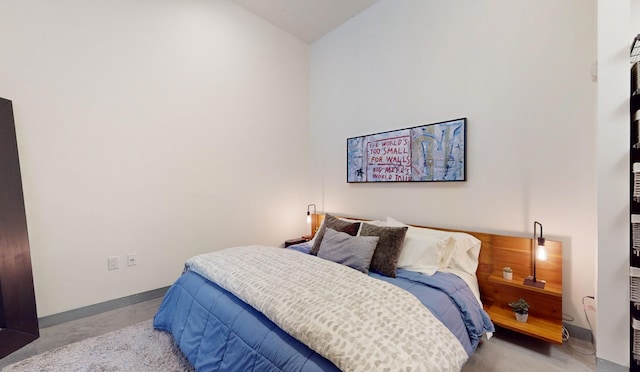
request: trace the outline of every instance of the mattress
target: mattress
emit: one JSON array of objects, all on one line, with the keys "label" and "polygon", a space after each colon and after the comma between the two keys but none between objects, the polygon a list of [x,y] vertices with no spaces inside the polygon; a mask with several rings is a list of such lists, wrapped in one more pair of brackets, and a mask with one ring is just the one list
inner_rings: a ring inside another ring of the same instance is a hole
[{"label": "mattress", "polygon": [[[339,370],[334,363],[285,331],[264,314],[212,280],[189,268],[169,289],[154,319],[154,327],[171,333],[174,339],[187,358],[197,370],[208,371],[324,371]],[[493,326],[466,282],[454,274],[438,272],[431,276],[399,269],[395,279],[372,273],[368,275],[374,280],[389,283],[413,294],[457,339],[467,356],[474,351],[484,333],[493,331]],[[296,273],[289,275],[288,282],[295,282]]]}]

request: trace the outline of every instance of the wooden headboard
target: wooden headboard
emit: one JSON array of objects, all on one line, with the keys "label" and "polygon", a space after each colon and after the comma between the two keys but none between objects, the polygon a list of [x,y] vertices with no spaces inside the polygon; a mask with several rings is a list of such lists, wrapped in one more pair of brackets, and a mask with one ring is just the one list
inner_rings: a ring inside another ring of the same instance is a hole
[{"label": "wooden headboard", "polygon": [[[546,281],[546,287],[542,289],[523,285],[524,278],[532,274],[532,258],[533,238],[527,238],[461,230],[446,229],[430,226],[410,225],[417,227],[425,227],[448,231],[464,232],[474,236],[482,242],[478,267],[476,272],[483,304],[495,324],[554,343],[562,343],[562,242],[546,240],[545,244],[548,254],[548,260],[543,262],[538,261],[536,265],[536,278]],[[507,303],[515,301],[523,297],[530,305],[530,317],[528,323],[516,322]],[[311,233],[315,233],[324,219],[324,215],[312,215]],[[513,280],[502,279],[502,269],[505,265],[513,269]],[[358,220],[363,219],[347,217]]]},{"label": "wooden headboard", "polygon": [[[483,302],[493,302],[496,298],[496,281],[488,277],[493,275],[501,277],[501,269],[507,265],[513,269],[513,278],[511,282],[521,284],[525,277],[532,274],[532,255],[533,239],[520,237],[457,230],[443,229],[444,230],[464,232],[472,235],[482,241],[478,268],[476,272]],[[536,269],[536,277],[547,282],[545,289],[562,292],[562,242],[546,240],[545,246],[548,253],[548,260],[544,262],[538,261]],[[532,306],[531,311],[535,313],[534,309],[539,306]]]},{"label": "wooden headboard", "polygon": [[[549,342],[559,344],[563,343],[562,328],[562,242],[546,240],[545,246],[548,254],[548,260],[536,262],[536,277],[547,282],[544,289],[523,285],[524,278],[532,274],[532,257],[533,239],[501,235],[464,231],[474,236],[482,241],[478,268],[476,272],[480,288],[481,296],[485,309],[495,324]],[[530,305],[528,323],[522,323],[515,320],[508,303],[523,297]],[[502,279],[502,269],[505,265],[513,268],[513,280]]]}]

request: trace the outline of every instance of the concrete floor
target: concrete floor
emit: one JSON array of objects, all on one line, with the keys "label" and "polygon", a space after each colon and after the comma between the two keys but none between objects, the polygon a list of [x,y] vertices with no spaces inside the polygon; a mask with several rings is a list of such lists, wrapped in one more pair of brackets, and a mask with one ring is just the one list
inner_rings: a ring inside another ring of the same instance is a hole
[{"label": "concrete floor", "polygon": [[481,371],[509,372],[513,371],[524,372],[565,372],[596,371],[596,359],[593,344],[583,340],[573,338],[561,345],[555,345],[504,329],[498,329],[495,335],[492,339],[482,342],[463,368],[462,372]]},{"label": "concrete floor", "polygon": [[[464,367],[463,372],[478,371],[487,372],[538,371],[553,372],[596,371],[595,355],[582,355],[593,351],[593,346],[588,342],[574,338],[562,345],[553,345],[505,330],[499,330],[491,340],[483,341]],[[0,369],[18,361],[73,342],[96,336],[152,318],[161,302],[161,297],[80,319],[41,329],[40,338],[23,348],[0,360]]]},{"label": "concrete floor", "polygon": [[159,306],[162,298],[158,298],[150,300],[64,323],[40,329],[40,337],[32,343],[0,360],[0,370],[8,365],[27,358],[65,345],[83,340],[92,337],[97,336],[141,322],[152,318]]}]

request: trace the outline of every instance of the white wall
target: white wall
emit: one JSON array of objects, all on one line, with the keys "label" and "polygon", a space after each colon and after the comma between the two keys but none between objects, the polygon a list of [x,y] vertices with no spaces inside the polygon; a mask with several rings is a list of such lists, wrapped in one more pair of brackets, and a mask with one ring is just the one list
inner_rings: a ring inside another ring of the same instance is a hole
[{"label": "white wall", "polygon": [[629,259],[629,118],[629,94],[630,88],[629,75],[629,50],[633,37],[640,32],[640,27],[630,27],[629,21],[637,18],[638,11],[630,6],[638,1],[621,0],[617,1],[598,0],[598,80],[597,109],[598,223],[597,292],[596,297],[598,306],[597,321],[597,357],[625,366],[629,366],[629,281],[628,277]]},{"label": "white wall", "polygon": [[[234,245],[259,243],[276,245],[307,232],[304,209],[309,202],[303,175],[307,173],[309,46],[226,0],[59,1],[31,0],[0,3],[0,96],[13,100],[24,186],[38,311],[40,317],[169,285],[179,276],[185,259],[199,253]],[[121,269],[107,272],[107,256],[119,255]],[[132,251],[138,254],[138,266],[126,267],[124,256]]]},{"label": "white wall", "polygon": [[[625,126],[619,135],[628,135],[619,69],[630,39],[621,22],[629,4],[598,1],[598,34],[596,39],[595,1],[568,0],[561,2],[457,1],[382,0],[312,46],[311,99],[308,94],[308,46],[227,1],[177,0],[89,2],[28,0],[0,3],[0,96],[13,99],[20,150],[39,317],[168,285],[177,277],[186,256],[230,245],[255,243],[276,244],[307,229],[301,219],[306,203],[317,202],[319,210],[373,217],[389,215],[411,222],[529,236],[533,219],[543,221],[548,238],[564,241],[565,313],[575,316],[577,326],[586,327],[580,300],[596,291],[595,265],[598,258],[598,357],[628,365],[627,327],[626,288],[620,266],[627,255],[627,223],[622,197],[628,193],[624,161],[611,122]],[[345,138],[461,117],[468,117],[468,182],[452,184],[421,184],[346,185]],[[106,257],[138,252],[138,266],[107,272]],[[596,87],[590,79],[591,63],[596,59],[596,41],[613,44],[599,50],[598,113],[596,117]],[[311,164],[314,197],[309,198],[303,176]],[[616,139],[597,138],[596,126]],[[608,67],[607,52],[616,56]],[[305,128],[311,108],[310,131]]]},{"label": "white wall", "polygon": [[[564,289],[563,312],[575,318],[574,325],[588,328],[581,302],[583,296],[596,294],[595,265],[597,243],[595,129],[595,106],[596,84],[592,81],[591,68],[596,58],[596,2],[580,0],[550,1],[463,1],[381,0],[311,46],[311,166],[315,183],[313,200],[324,211],[376,218],[391,215],[406,222],[532,237],[533,220],[542,221],[547,239],[562,240],[564,249],[563,272]],[[462,183],[346,184],[345,138],[441,121],[460,117],[468,117],[467,167],[468,181]]]}]

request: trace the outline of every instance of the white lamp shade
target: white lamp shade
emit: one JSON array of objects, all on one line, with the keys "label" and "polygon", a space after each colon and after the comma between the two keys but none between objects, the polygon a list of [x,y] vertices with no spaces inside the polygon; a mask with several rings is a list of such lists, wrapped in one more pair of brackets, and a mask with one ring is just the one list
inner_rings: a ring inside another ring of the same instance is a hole
[{"label": "white lamp shade", "polygon": [[536,256],[538,260],[542,261],[546,261],[548,258],[547,252],[545,246],[541,245],[543,246],[538,246],[537,249]]}]

